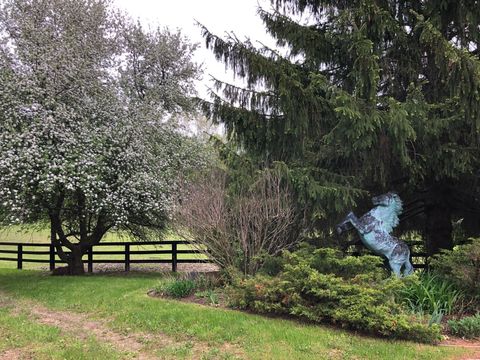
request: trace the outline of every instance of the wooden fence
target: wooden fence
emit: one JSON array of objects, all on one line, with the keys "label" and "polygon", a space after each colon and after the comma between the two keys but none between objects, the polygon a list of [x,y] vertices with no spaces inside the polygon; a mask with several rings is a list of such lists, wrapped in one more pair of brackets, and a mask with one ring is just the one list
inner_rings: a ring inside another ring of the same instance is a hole
[{"label": "wooden fence", "polygon": [[[177,271],[177,265],[180,263],[209,263],[210,261],[206,258],[186,258],[181,255],[194,254],[198,255],[203,254],[201,251],[192,249],[179,249],[179,245],[189,245],[188,241],[157,241],[155,242],[107,242],[94,245],[86,254],[86,259],[82,261],[87,264],[88,272],[93,272],[93,264],[124,264],[125,271],[130,271],[130,264],[151,264],[170,263],[173,272]],[[22,243],[0,242],[0,261],[11,261],[17,263],[17,269],[22,269],[24,263],[34,263],[49,264],[50,270],[54,270],[57,263],[65,263],[59,259],[54,246],[49,243]],[[167,255],[167,258],[155,258],[131,259],[136,255]],[[111,246],[120,247],[123,250],[96,250]],[[133,250],[132,247],[141,247],[144,249],[138,250]],[[112,255],[116,258],[104,258]],[[170,249],[165,249],[166,245]],[[145,247],[150,247],[150,249],[145,249]],[[38,257],[43,254],[43,258]],[[28,250],[25,248],[33,248]]]},{"label": "wooden fence", "polygon": [[[428,268],[428,255],[425,250],[423,241],[411,241],[407,240],[406,242],[410,249],[411,253],[411,260],[412,264],[415,269],[421,269]],[[366,250],[364,246],[359,241],[359,247],[361,250],[360,252],[355,246],[351,246],[345,253],[349,255],[357,256],[361,254],[372,254],[367,250]]]},{"label": "wooden fence", "polygon": [[[106,242],[95,245],[86,253],[86,258],[83,262],[87,264],[88,272],[93,272],[93,264],[124,264],[125,271],[130,271],[130,264],[154,264],[167,263],[171,264],[172,271],[176,272],[178,263],[208,263],[211,261],[207,258],[198,258],[203,252],[189,248],[185,249],[190,243],[186,241],[156,241],[154,242]],[[24,243],[0,242],[0,261],[6,261],[17,262],[17,269],[22,269],[24,263],[34,263],[49,264],[50,270],[54,270],[56,265],[65,263],[59,259],[54,246],[49,243]],[[426,253],[423,249],[423,241],[407,241],[411,250],[412,262],[414,268],[426,268],[428,265],[428,258]],[[364,248],[361,244],[359,248],[351,247],[346,253],[354,256],[364,253]],[[166,258],[133,258],[137,255],[159,255],[166,256]],[[96,250],[111,246],[120,247],[123,250]],[[186,258],[182,255],[197,255],[197,258]],[[183,245],[184,249],[179,249],[179,245]],[[140,250],[135,250],[131,248],[143,248]],[[41,254],[44,258],[38,258]],[[145,249],[145,247],[150,247],[150,249]],[[361,253],[357,249],[362,249]],[[36,258],[31,258],[32,254]],[[165,249],[166,246],[170,248]]]}]

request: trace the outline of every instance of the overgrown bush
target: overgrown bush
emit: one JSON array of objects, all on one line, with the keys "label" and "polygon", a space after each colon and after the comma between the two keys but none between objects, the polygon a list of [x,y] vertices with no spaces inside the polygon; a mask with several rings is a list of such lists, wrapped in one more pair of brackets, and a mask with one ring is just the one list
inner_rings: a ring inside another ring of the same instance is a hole
[{"label": "overgrown bush", "polygon": [[306,247],[294,253],[284,252],[285,263],[282,272],[275,277],[260,275],[247,279],[239,279],[230,286],[228,293],[230,306],[265,313],[287,314],[317,322],[329,322],[348,328],[385,336],[408,339],[430,343],[438,340],[440,335],[440,327],[435,324],[430,327],[414,315],[404,313],[401,304],[395,301],[395,297],[405,286],[402,280],[387,276],[380,266],[382,260],[378,257],[369,256],[353,257],[344,257],[339,251],[332,249]]},{"label": "overgrown bush", "polygon": [[465,317],[459,320],[449,320],[448,324],[450,332],[454,335],[466,338],[473,338],[480,337],[480,313],[477,313],[475,316]]},{"label": "overgrown bush", "polygon": [[456,287],[475,297],[480,298],[480,239],[471,239],[471,243],[457,246],[452,250],[443,250],[441,254],[435,255],[430,264],[432,270],[440,276],[453,282]]},{"label": "overgrown bush", "polygon": [[237,192],[231,192],[228,188],[228,175],[220,170],[218,170],[190,182],[182,191],[184,197],[178,207],[176,217],[177,233],[189,239],[203,251],[223,269],[235,267],[245,274],[254,274],[261,268],[265,260],[270,256],[279,255],[284,249],[290,249],[299,242],[301,227],[301,215],[296,209],[288,185],[283,181],[281,176],[273,170],[266,170],[257,176],[247,189],[242,189]]},{"label": "overgrown bush", "polygon": [[405,288],[402,292],[403,299],[412,312],[423,314],[427,314],[431,316],[431,321],[439,323],[444,315],[448,315],[458,309],[463,299],[463,292],[457,289],[453,283],[446,279],[444,279],[434,273],[426,272],[417,277],[412,277]]}]

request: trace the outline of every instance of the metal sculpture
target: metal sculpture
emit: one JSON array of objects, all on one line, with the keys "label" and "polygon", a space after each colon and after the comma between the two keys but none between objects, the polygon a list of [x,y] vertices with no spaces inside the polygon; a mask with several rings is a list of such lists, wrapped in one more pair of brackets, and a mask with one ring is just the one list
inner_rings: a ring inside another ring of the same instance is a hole
[{"label": "metal sculpture", "polygon": [[396,276],[400,277],[403,266],[403,275],[406,276],[413,272],[413,267],[409,260],[410,256],[410,251],[406,243],[398,239],[390,234],[394,227],[398,226],[399,220],[398,216],[402,211],[402,201],[396,193],[390,192],[372,198],[372,202],[375,207],[358,219],[353,212],[350,212],[341,223],[337,225],[337,232],[340,234],[347,229],[349,223],[359,232],[362,243],[377,255],[381,255],[387,258],[391,269]]}]

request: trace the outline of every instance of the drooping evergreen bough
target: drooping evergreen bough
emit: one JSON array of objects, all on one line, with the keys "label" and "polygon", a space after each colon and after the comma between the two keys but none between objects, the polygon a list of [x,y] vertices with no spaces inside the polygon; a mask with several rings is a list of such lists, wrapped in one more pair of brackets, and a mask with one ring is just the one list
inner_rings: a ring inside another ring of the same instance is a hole
[{"label": "drooping evergreen bough", "polygon": [[452,220],[462,218],[465,230],[471,235],[479,233],[480,208],[478,198],[480,122],[480,7],[477,1],[430,0],[422,1],[388,0],[374,1],[272,0],[272,9],[258,11],[269,33],[276,39],[279,50],[255,45],[250,41],[240,41],[234,35],[223,39],[201,27],[207,45],[247,86],[241,87],[216,81],[212,102],[205,105],[206,110],[215,121],[224,123],[230,137],[263,165],[284,164],[301,202],[308,206],[319,230],[339,219],[335,216],[360,203],[367,193],[395,190],[407,201],[403,225],[425,232],[428,253],[436,253],[438,248],[452,248]]}]

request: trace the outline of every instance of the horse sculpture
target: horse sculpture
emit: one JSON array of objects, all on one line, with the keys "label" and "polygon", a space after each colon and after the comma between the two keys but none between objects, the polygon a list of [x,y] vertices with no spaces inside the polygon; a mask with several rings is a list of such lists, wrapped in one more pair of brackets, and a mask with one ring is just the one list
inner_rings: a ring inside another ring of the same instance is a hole
[{"label": "horse sculpture", "polygon": [[388,259],[389,265],[394,274],[399,277],[401,276],[400,270],[404,267],[403,274],[405,276],[413,273],[413,267],[409,260],[410,256],[410,251],[406,243],[398,239],[390,234],[394,227],[398,225],[399,221],[398,215],[402,212],[402,201],[396,193],[391,192],[371,198],[372,202],[375,207],[358,219],[353,212],[350,212],[342,222],[337,225],[337,232],[340,234],[347,229],[349,222],[359,233],[363,244],[377,255],[382,255]]}]

